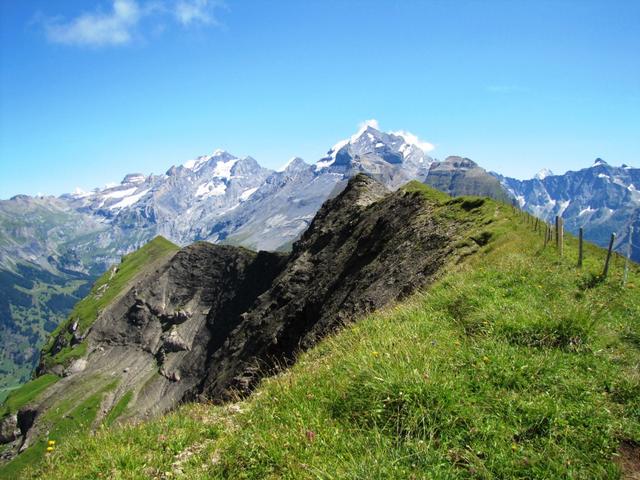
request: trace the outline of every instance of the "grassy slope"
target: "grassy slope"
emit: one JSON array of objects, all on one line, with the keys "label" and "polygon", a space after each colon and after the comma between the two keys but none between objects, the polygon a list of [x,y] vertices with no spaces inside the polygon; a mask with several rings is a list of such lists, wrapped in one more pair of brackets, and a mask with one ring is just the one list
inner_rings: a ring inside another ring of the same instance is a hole
[{"label": "grassy slope", "polygon": [[19,411],[19,409],[33,400],[48,387],[59,380],[58,376],[50,374],[45,374],[23,385],[18,389],[10,393],[2,405],[0,405],[0,419],[8,413],[14,413]]},{"label": "grassy slope", "polygon": [[36,439],[35,443],[12,461],[0,468],[0,478],[12,479],[17,478],[24,469],[37,464],[47,457],[46,450],[49,440],[56,440],[62,438],[68,438],[86,432],[90,427],[96,416],[104,394],[116,387],[116,382],[112,382],[96,392],[82,398],[77,404],[67,401],[63,401],[53,409],[45,413],[45,420],[48,425],[47,436]]},{"label": "grassy slope", "polygon": [[54,356],[51,352],[55,338],[62,331],[70,340],[72,335],[68,331],[69,326],[73,321],[78,321],[78,330],[82,332],[86,331],[96,319],[99,313],[103,309],[121,293],[130,283],[133,278],[152,262],[164,257],[177,251],[179,247],[162,237],[158,236],[138,250],[124,257],[120,265],[109,270],[96,281],[89,295],[77,303],[66,321],[60,324],[50,337],[48,342],[43,349],[42,359],[45,365],[64,364],[72,359],[83,356],[86,350],[86,346],[84,342],[73,347],[69,346],[63,349]]},{"label": "grassy slope", "polygon": [[542,251],[542,238],[505,206],[501,206],[491,227],[494,239],[476,255],[452,269],[430,289],[397,306],[364,319],[301,356],[298,363],[286,373],[264,381],[253,397],[231,406],[185,405],[174,413],[143,424],[102,429],[95,435],[66,439],[45,464],[25,474],[25,478],[477,478],[616,478],[620,471],[613,460],[621,439],[640,441],[640,294],[640,274],[634,265],[628,285],[620,287],[622,263],[617,259],[607,282],[595,282],[593,274],[601,270],[604,253],[592,246],[587,247],[584,269],[575,269],[576,241],[570,238],[561,261],[550,247]]}]

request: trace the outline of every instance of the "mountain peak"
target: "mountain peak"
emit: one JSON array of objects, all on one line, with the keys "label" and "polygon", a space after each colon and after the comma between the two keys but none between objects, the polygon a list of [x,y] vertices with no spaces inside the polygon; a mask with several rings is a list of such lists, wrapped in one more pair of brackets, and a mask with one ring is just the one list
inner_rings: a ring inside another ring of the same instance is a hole
[{"label": "mountain peak", "polygon": [[199,156],[195,159],[190,160],[186,162],[182,165],[185,169],[190,170],[196,172],[208,164],[213,160],[216,161],[211,163],[216,163],[220,161],[236,160],[237,158],[226,151],[221,149],[217,149],[210,155]]},{"label": "mountain peak", "polygon": [[537,180],[542,180],[547,177],[552,176],[554,175],[552,171],[550,169],[544,168],[543,168],[536,174],[534,178],[539,179]]},{"label": "mountain peak", "polygon": [[302,158],[296,156],[289,159],[286,163],[276,170],[278,172],[290,172],[295,171],[306,168],[309,166]]},{"label": "mountain peak", "polygon": [[593,166],[608,166],[608,163],[602,159],[598,157],[594,162]]},{"label": "mountain peak", "polygon": [[369,121],[362,125],[360,129],[351,138],[350,143],[354,143],[359,140],[363,139],[371,142],[376,141],[386,144],[399,142],[406,145],[404,149],[400,147],[401,150],[406,150],[411,146],[416,147],[425,153],[433,150],[434,146],[428,142],[421,141],[414,133],[402,130],[384,132],[378,128],[378,123],[374,121]]},{"label": "mountain peak", "polygon": [[378,121],[368,120],[361,124],[357,132],[348,138],[336,143],[316,165],[317,171],[335,164],[345,165],[357,156],[362,157],[368,155],[380,157],[391,163],[403,163],[405,159],[411,158],[414,162],[423,163],[426,153],[434,148],[432,144],[420,140],[416,135],[406,131],[395,131],[385,132],[379,129]]},{"label": "mountain peak", "polygon": [[468,158],[464,157],[456,156],[448,156],[441,165],[444,164],[456,169],[469,169],[478,167],[477,163]]},{"label": "mountain peak", "polygon": [[368,139],[373,140],[379,137],[383,133],[375,127],[378,127],[378,122],[374,120],[367,120],[362,124],[356,133],[352,135],[347,139],[342,140],[338,142],[327,152],[328,154],[327,158],[331,157],[335,159],[336,156],[339,151],[346,146],[353,144],[360,143],[364,140]]},{"label": "mountain peak", "polygon": [[141,173],[130,173],[126,175],[125,176],[121,182],[122,185],[127,184],[136,184],[141,183],[145,181],[145,176]]}]

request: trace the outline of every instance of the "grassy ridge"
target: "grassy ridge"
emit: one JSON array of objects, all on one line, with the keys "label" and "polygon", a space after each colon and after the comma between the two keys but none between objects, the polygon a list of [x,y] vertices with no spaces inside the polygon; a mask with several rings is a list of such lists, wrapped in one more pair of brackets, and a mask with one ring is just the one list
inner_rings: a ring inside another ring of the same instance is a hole
[{"label": "grassy ridge", "polygon": [[616,259],[606,282],[598,278],[605,252],[588,244],[584,269],[575,269],[576,241],[569,236],[562,260],[551,247],[543,251],[541,234],[533,232],[508,206],[496,206],[490,242],[426,291],[397,306],[364,319],[301,356],[297,364],[281,376],[265,380],[251,398],[230,406],[186,405],[174,413],[143,424],[101,430],[95,435],[67,439],[45,464],[24,474],[26,478],[256,478],[618,478],[621,472],[615,460],[621,440],[640,442],[640,274],[634,264],[626,287],[620,286],[622,263]]},{"label": "grassy ridge", "polygon": [[[159,235],[154,239],[136,251],[123,257],[122,261],[117,267],[113,267],[98,279],[87,296],[76,304],[67,320],[59,325],[50,337],[48,342],[43,349],[42,360],[46,366],[68,363],[71,359],[78,358],[84,355],[86,351],[86,346],[83,342],[75,346],[70,346],[71,334],[68,326],[73,322],[78,321],[78,332],[85,332],[95,321],[100,312],[124,290],[138,273],[147,265],[154,261],[177,251],[179,247]],[[67,338],[67,346],[59,352],[52,354],[52,348],[56,338],[61,334]]]}]

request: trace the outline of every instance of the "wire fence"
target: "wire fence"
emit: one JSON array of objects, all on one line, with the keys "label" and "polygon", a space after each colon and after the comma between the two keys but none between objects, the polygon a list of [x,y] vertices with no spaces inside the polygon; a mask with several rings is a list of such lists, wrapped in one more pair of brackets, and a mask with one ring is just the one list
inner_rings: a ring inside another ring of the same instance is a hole
[{"label": "wire fence", "polygon": [[[553,242],[560,258],[564,255],[564,219],[560,216],[555,216],[555,223],[549,223],[542,219],[513,205],[512,204],[513,211],[528,225],[532,227],[534,231],[538,231],[543,233],[543,248],[547,248],[548,245]],[[607,276],[611,266],[611,262],[613,257],[625,259],[622,283],[625,284],[628,278],[629,264],[634,262],[631,258],[633,250],[637,248],[640,249],[640,245],[636,244],[634,235],[640,233],[631,226],[628,231],[628,236],[622,243],[618,245],[618,250],[625,251],[622,254],[614,249],[617,233],[612,231],[609,240],[602,272],[600,276],[604,280]],[[582,268],[584,256],[584,227],[580,227],[578,234],[578,252],[577,267]]]}]

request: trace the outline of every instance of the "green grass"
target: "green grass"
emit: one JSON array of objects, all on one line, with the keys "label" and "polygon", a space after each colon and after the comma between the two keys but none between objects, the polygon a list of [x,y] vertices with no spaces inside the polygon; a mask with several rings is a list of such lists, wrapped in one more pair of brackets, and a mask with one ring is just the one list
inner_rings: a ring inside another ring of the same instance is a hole
[{"label": "green grass", "polygon": [[402,190],[411,193],[417,192],[419,193],[429,200],[436,203],[444,204],[451,200],[450,196],[434,188],[432,188],[416,180],[409,182],[400,188]]},{"label": "green grass", "polygon": [[64,348],[54,356],[54,363],[59,364],[65,365],[69,364],[72,360],[83,357],[86,354],[87,348],[86,342],[82,342],[74,346],[69,346]]},{"label": "green grass", "polygon": [[[253,478],[257,479],[348,478],[546,478],[601,479],[619,478],[620,472],[614,460],[621,440],[640,442],[640,273],[634,264],[627,285],[621,286],[622,261],[614,261],[609,279],[599,279],[605,252],[587,244],[584,268],[576,269],[576,240],[569,236],[562,260],[550,246],[542,250],[543,238],[507,206],[486,201],[486,240],[475,254],[450,269],[436,284],[405,302],[365,318],[300,356],[298,362],[283,374],[263,381],[252,397],[231,406],[193,404],[146,423],[101,429],[95,434],[70,438],[44,463],[24,474],[24,478]],[[448,200],[441,199],[444,216]]]},{"label": "green grass", "polygon": [[158,236],[138,250],[124,257],[119,265],[110,269],[96,281],[89,295],[77,303],[66,321],[60,324],[57,329],[53,332],[43,350],[42,360],[47,367],[57,364],[67,364],[70,360],[84,355],[87,346],[82,343],[73,347],[66,347],[55,355],[51,353],[55,338],[60,334],[65,335],[70,341],[69,325],[77,320],[79,332],[84,332],[95,322],[100,312],[116,298],[130,283],[135,276],[143,270],[143,268],[154,261],[176,252],[180,248],[162,237]]},{"label": "green grass", "polygon": [[105,418],[104,425],[108,427],[115,423],[116,420],[123,414],[127,407],[133,395],[133,391],[128,391],[121,397],[117,403],[109,412]]},{"label": "green grass", "polygon": [[23,385],[19,388],[10,392],[5,401],[0,408],[0,419],[9,413],[15,413],[22,407],[26,405],[33,400],[48,387],[59,380],[58,376],[51,374],[45,374]]},{"label": "green grass", "polygon": [[[8,386],[0,388],[0,404],[2,404],[10,393],[12,392],[10,391],[16,390],[20,386],[18,382],[17,381],[9,383],[9,381],[5,384],[10,386]],[[2,415],[0,412],[0,416]]]}]

